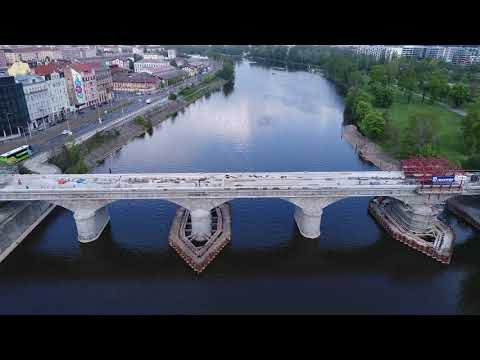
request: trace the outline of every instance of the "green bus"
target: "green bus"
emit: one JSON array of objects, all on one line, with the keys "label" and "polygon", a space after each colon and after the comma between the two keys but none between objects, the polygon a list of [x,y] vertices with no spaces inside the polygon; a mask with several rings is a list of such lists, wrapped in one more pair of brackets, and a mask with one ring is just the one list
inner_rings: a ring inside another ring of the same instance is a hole
[{"label": "green bus", "polygon": [[10,151],[0,155],[0,163],[5,163],[3,164],[11,165],[19,162],[31,156],[33,152],[31,146],[29,145],[25,145],[20,147],[19,147]]}]

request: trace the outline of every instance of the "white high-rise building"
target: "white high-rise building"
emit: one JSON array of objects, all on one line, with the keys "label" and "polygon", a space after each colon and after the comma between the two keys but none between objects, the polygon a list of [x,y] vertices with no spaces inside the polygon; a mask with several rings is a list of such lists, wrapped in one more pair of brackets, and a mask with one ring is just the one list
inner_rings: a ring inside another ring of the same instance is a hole
[{"label": "white high-rise building", "polygon": [[176,50],[174,49],[171,49],[167,50],[167,52],[168,56],[167,56],[169,60],[175,59],[176,57]]},{"label": "white high-rise building", "polygon": [[354,47],[355,53],[361,55],[372,56],[379,60],[383,58],[387,61],[391,61],[393,58],[401,56],[402,51],[402,47],[392,47],[381,45],[362,45]]}]

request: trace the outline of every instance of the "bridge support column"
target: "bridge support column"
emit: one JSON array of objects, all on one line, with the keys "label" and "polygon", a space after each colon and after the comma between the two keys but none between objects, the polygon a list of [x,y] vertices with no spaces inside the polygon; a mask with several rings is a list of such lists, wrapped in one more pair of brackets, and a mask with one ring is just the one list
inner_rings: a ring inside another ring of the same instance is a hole
[{"label": "bridge support column", "polygon": [[212,229],[212,218],[210,210],[200,209],[196,209],[190,212],[192,227],[192,234],[197,237],[210,236]]},{"label": "bridge support column", "polygon": [[286,198],[286,200],[296,205],[295,209],[294,218],[297,224],[299,230],[302,235],[307,238],[316,238],[320,236],[321,232],[320,228],[323,211],[323,209],[332,203],[341,199],[342,198]]},{"label": "bridge support column", "polygon": [[74,201],[56,202],[56,204],[65,208],[73,212],[77,230],[78,237],[78,241],[82,243],[88,243],[97,240],[110,221],[110,217],[108,211],[107,206],[109,202],[104,201],[87,200],[83,201]]},{"label": "bridge support column", "polygon": [[190,216],[192,227],[192,235],[197,239],[206,238],[211,236],[212,228],[212,219],[211,210],[228,201],[230,199],[213,198],[215,199],[169,199],[187,210],[190,212]]},{"label": "bridge support column", "polygon": [[320,236],[320,231],[321,217],[324,210],[319,210],[313,213],[312,212],[308,212],[296,205],[295,210],[294,217],[300,232],[304,237],[309,238],[316,238]]},{"label": "bridge support column", "polygon": [[84,243],[92,242],[97,239],[101,234],[107,225],[110,220],[107,207],[103,207],[96,210],[87,209],[83,210],[78,210],[74,212],[74,219],[75,219],[78,236],[78,241]]}]

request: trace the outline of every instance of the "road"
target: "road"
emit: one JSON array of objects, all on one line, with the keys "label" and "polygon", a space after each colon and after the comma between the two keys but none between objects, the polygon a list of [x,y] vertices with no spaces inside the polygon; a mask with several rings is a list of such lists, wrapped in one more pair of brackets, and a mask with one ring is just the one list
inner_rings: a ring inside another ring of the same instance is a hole
[{"label": "road", "polygon": [[[388,172],[376,171],[366,171],[364,172],[294,172],[272,173],[198,173],[136,174],[26,175],[5,175],[0,178],[0,200],[106,200],[162,198],[171,199],[216,199],[290,197],[332,197],[371,196],[414,197],[423,203],[428,200],[421,197],[426,195],[432,203],[441,202],[440,195],[448,197],[458,194],[465,195],[478,195],[480,191],[480,183],[467,181],[460,186],[437,188],[426,187],[419,188],[417,184],[406,179],[403,172],[397,171]],[[439,194],[439,196],[430,196],[430,194]]]}]

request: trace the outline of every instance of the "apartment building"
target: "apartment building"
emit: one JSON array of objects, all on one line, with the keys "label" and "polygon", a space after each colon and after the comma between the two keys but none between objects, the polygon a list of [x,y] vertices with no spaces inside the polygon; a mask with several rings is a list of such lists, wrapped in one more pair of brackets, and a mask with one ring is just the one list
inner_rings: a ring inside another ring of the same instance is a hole
[{"label": "apartment building", "polygon": [[125,71],[115,71],[112,77],[113,84],[113,88],[115,91],[128,92],[140,92],[145,93],[157,89],[160,85],[162,81],[161,79],[155,76],[145,73],[129,73]]},{"label": "apartment building", "polygon": [[169,63],[169,62],[162,60],[147,60],[143,59],[134,63],[134,71],[137,72],[143,72],[150,73],[162,71],[174,70],[174,66],[173,68]]},{"label": "apartment building", "polygon": [[26,48],[21,48],[5,49],[4,52],[8,66],[16,62],[24,62],[31,63],[44,62],[42,63],[54,61],[62,58],[62,54],[61,50],[56,48],[36,47],[24,47]]},{"label": "apartment building", "polygon": [[64,72],[67,85],[67,91],[69,96],[70,104],[76,108],[81,109],[92,106],[97,105],[99,102],[95,72],[94,68],[89,64],[73,62],[66,65]]},{"label": "apartment building", "polygon": [[0,136],[8,136],[19,133],[19,129],[27,129],[30,122],[30,119],[22,84],[17,83],[14,77],[0,74]]},{"label": "apartment building", "polygon": [[92,67],[94,68],[96,81],[97,85],[98,98],[100,103],[105,103],[111,101],[113,98],[113,86],[112,75],[109,67],[104,64],[98,62],[96,63],[92,63]]},{"label": "apartment building", "polygon": [[23,90],[30,120],[29,126],[33,129],[43,126],[49,115],[49,104],[48,87],[45,80],[42,76],[32,75],[20,75],[15,77],[15,81],[23,86]]},{"label": "apartment building", "polygon": [[0,71],[5,71],[7,67],[7,61],[4,53],[1,49],[0,52]]},{"label": "apartment building", "polygon": [[88,58],[97,56],[96,55],[96,49],[92,48],[74,47],[70,48],[61,48],[62,56],[65,60],[66,59],[70,60]]},{"label": "apartment building", "polygon": [[47,85],[49,109],[49,116],[48,123],[56,122],[64,118],[67,113],[72,110],[67,90],[67,83],[65,77],[64,71],[57,66],[53,62],[46,65],[41,65],[34,68],[33,70],[36,75],[43,76]]}]

